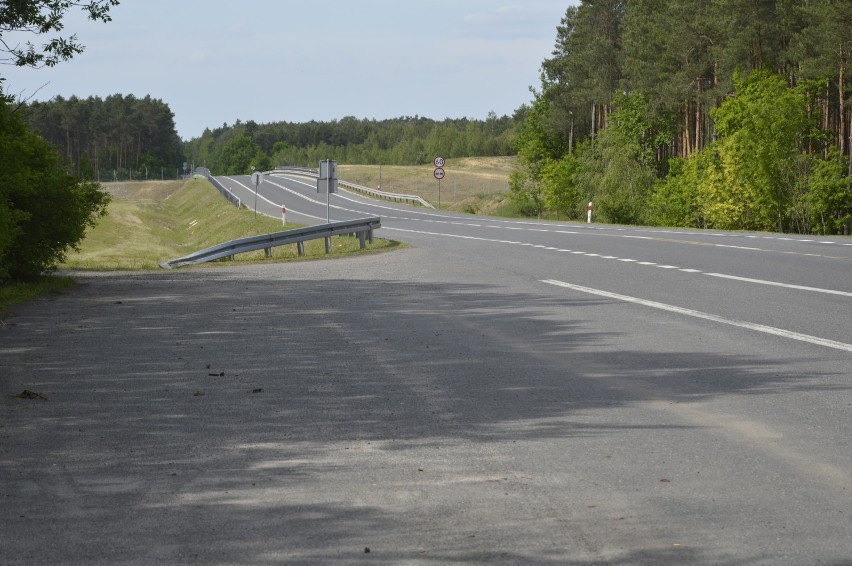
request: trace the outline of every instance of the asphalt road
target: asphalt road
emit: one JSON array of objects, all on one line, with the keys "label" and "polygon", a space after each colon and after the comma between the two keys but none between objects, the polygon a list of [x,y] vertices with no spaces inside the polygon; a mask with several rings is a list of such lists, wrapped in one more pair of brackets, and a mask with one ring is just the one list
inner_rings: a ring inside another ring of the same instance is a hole
[{"label": "asphalt road", "polygon": [[[287,563],[478,564],[852,564],[852,239],[681,231],[487,219],[374,202],[345,192],[331,197],[331,220],[380,215],[383,226],[378,235],[412,243],[403,251],[341,260],[132,274],[79,274],[82,286],[62,296],[23,307],[0,328],[0,562],[7,564]],[[296,179],[272,178],[260,188],[259,210],[277,216],[283,203],[296,222],[325,222],[325,196]],[[222,179],[249,201],[248,178]],[[44,397],[15,398],[24,388]]]}]

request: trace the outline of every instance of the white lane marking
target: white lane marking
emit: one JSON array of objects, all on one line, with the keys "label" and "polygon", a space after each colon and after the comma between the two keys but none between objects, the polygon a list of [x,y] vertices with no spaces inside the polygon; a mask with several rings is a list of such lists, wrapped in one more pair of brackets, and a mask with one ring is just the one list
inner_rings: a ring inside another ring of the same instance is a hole
[{"label": "white lane marking", "polygon": [[[452,216],[435,212],[424,212],[417,210],[400,209],[392,206],[382,205],[370,200],[358,200],[344,195],[345,189],[335,195],[336,198],[365,206],[370,206],[403,214],[412,214],[427,217],[443,218],[455,220],[436,220],[407,216],[387,216],[388,219],[394,219],[491,228],[498,228],[510,230],[530,230],[538,232],[579,235],[581,232],[554,229],[559,225],[532,221],[487,219],[493,224],[483,225],[463,222],[463,217]],[[735,233],[717,233],[665,230],[635,229],[580,225],[571,227],[582,230],[630,232],[636,233],[667,234],[678,236],[705,236],[725,238],[741,237],[754,239],[783,240],[794,242],[818,242],[812,239],[805,239]],[[719,244],[710,244],[715,246],[750,251],[774,251],[760,248]],[[287,175],[276,175],[312,188],[316,186]],[[655,240],[652,236],[620,235],[617,237],[636,239]],[[266,179],[265,181],[314,202],[320,203]],[[331,208],[356,213],[363,213],[363,211],[350,209],[331,204]],[[821,243],[852,247],[852,243],[845,243],[825,241]],[[819,254],[801,254],[806,256],[823,257]],[[312,218],[323,219],[315,216],[304,215]],[[528,228],[532,226],[539,226],[543,228]]]},{"label": "white lane marking", "polygon": [[719,323],[786,338],[848,352],[852,352],[852,344],[849,344],[769,326],[731,319],[695,310],[610,292],[572,284],[556,280],[541,280],[546,284],[566,288],[585,293],[644,306]]},{"label": "white lane marking", "polygon": [[744,250],[755,251],[765,251],[760,248],[740,246],[731,245],[717,244],[713,244],[714,247],[727,248]]},{"label": "white lane marking", "polygon": [[566,253],[588,257],[597,257],[603,259],[613,259],[622,262],[645,266],[655,266],[662,269],[675,270],[692,274],[703,274],[715,277],[743,282],[761,284],[785,288],[852,297],[852,293],[848,292],[797,285],[728,275],[717,273],[705,273],[699,269],[681,268],[670,265],[660,265],[656,263],[612,256],[603,256],[599,254],[556,248],[535,244],[486,238],[437,233],[406,229],[385,227],[384,229],[411,233],[458,238],[479,241],[516,245]]},{"label": "white lane marking", "polygon": [[[623,232],[654,234],[669,234],[677,236],[698,236],[726,238],[742,238],[776,240],[787,240],[793,242],[817,242],[813,239],[763,235],[746,234],[735,232],[725,233],[633,228],[624,228],[607,226],[569,225],[570,227],[579,230],[605,231],[609,230]],[[581,234],[581,232],[564,232],[552,229],[559,226],[552,223],[537,221],[487,219],[491,224],[487,228],[498,228],[517,230],[528,230],[530,225],[544,228],[535,231],[573,234]],[[459,220],[460,217],[443,214],[437,211],[431,212],[398,208],[393,206],[380,204],[372,199],[358,200],[342,195],[345,189],[336,195],[339,199],[347,200],[356,204],[389,210],[401,214],[411,214]],[[315,184],[310,184],[294,178],[294,175],[276,174],[275,176],[298,182],[309,187],[315,188]],[[736,246],[720,246],[753,251],[766,251],[760,248],[756,248]],[[655,239],[648,236],[624,235],[619,237],[638,239]],[[818,243],[823,243],[844,246],[852,246],[852,243],[845,243],[824,241]],[[416,221],[421,218],[399,217],[401,219]]]},{"label": "white lane marking", "polygon": [[744,282],[761,284],[799,290],[824,293],[842,296],[852,297],[852,293],[843,291],[790,284],[764,280],[741,277],[717,273],[707,273],[708,276],[733,280]]}]

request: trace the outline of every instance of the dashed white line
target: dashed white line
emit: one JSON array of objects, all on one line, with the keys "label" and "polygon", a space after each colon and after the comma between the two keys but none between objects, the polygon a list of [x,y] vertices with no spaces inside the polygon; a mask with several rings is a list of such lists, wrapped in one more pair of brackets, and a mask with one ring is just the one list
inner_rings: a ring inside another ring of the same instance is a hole
[{"label": "dashed white line", "polygon": [[594,257],[604,259],[612,259],[622,262],[645,266],[652,266],[669,270],[677,270],[685,273],[696,274],[703,274],[715,277],[743,282],[775,286],[784,288],[852,297],[852,293],[848,292],[833,290],[762,280],[715,273],[706,273],[697,269],[686,268],[665,264],[658,264],[654,262],[642,261],[626,258],[619,258],[615,256],[609,256],[581,251],[563,249],[529,243],[493,239],[470,236],[466,236],[442,233],[436,233],[398,228],[386,228],[384,229],[404,232],[488,242],[507,244],[534,248],[587,257]]}]

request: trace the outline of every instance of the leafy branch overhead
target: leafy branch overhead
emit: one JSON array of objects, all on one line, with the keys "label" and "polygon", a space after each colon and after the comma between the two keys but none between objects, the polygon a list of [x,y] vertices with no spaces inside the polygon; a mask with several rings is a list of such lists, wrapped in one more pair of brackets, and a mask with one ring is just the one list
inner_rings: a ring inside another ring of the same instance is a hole
[{"label": "leafy branch overhead", "polygon": [[[60,35],[64,28],[63,20],[71,9],[81,9],[91,21],[111,22],[110,9],[119,4],[119,0],[98,0],[82,1],[60,0],[9,0],[0,3],[0,50],[6,54],[0,56],[1,63],[23,67],[51,67],[68,60],[83,52],[85,48],[78,40],[75,34],[68,36]],[[32,36],[48,36],[41,45],[36,45],[28,38]]]}]

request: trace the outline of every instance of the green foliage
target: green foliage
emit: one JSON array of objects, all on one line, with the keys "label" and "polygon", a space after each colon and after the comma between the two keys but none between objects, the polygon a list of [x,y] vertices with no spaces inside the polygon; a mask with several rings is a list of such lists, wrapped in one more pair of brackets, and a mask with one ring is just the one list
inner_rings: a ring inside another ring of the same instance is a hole
[{"label": "green foliage", "polygon": [[184,162],[181,142],[176,132],[173,114],[168,105],[161,101],[147,96],[140,98],[115,94],[102,99],[98,97],[83,99],[73,96],[67,99],[57,97],[47,102],[33,102],[23,107],[21,111],[30,128],[55,146],[81,176],[97,179],[97,171],[101,172],[101,178],[113,179],[113,169],[123,178],[131,177],[138,179],[144,175],[146,166],[159,177],[161,167],[172,172]]},{"label": "green foliage", "polygon": [[708,222],[717,226],[732,222],[739,228],[783,231],[790,226],[790,210],[796,182],[794,166],[804,134],[809,130],[806,98],[797,90],[788,88],[785,79],[760,70],[744,78],[735,77],[736,94],[712,113],[720,140],[707,150],[718,152],[724,186],[711,183],[703,195],[706,204]]},{"label": "green foliage", "polygon": [[820,234],[852,233],[852,189],[849,177],[845,176],[847,163],[834,147],[826,159],[815,160],[810,178],[809,190],[804,197],[804,202],[809,231]]},{"label": "green foliage", "polygon": [[[543,212],[546,202],[547,185],[550,184],[551,200],[558,191],[553,191],[553,183],[558,182],[555,177],[560,175],[555,162],[559,161],[565,149],[560,137],[552,135],[550,128],[552,113],[552,108],[547,98],[538,95],[530,108],[526,109],[524,119],[519,127],[513,143],[517,156],[517,167],[510,176],[510,198],[522,213],[538,216]],[[544,175],[552,177],[545,183]],[[563,205],[562,199],[557,199]]]},{"label": "green foliage", "polygon": [[[566,211],[567,200],[594,201],[598,220],[625,223],[650,222],[660,224],[760,230],[850,232],[848,203],[852,173],[852,112],[849,105],[852,3],[822,0],[803,3],[738,0],[703,0],[692,2],[673,0],[581,0],[579,6],[568,8],[557,30],[553,56],[542,63],[542,90],[518,127],[518,158],[513,186],[517,202],[529,203],[528,212]],[[577,148],[564,164],[566,138]]]},{"label": "green foliage", "polygon": [[0,63],[38,68],[44,66],[51,67],[70,59],[84,50],[84,46],[77,42],[76,36],[64,37],[58,35],[46,41],[39,49],[28,40],[23,46],[16,42],[3,40],[3,34],[10,31],[38,36],[61,32],[64,27],[63,20],[72,6],[82,9],[90,20],[106,22],[111,20],[109,13],[110,9],[119,4],[119,0],[94,0],[82,1],[60,0],[15,0],[1,2],[0,7],[0,43],[3,47],[0,51],[5,52],[6,56],[0,56]]},{"label": "green foliage", "polygon": [[223,146],[214,160],[216,174],[234,175],[239,174],[251,174],[253,165],[256,169],[269,170],[269,158],[265,156],[255,142],[244,136],[238,135]]},{"label": "green foliage", "polygon": [[668,176],[657,181],[648,198],[646,209],[645,223],[652,225],[677,227],[682,226],[701,226],[702,222],[698,200],[697,190],[703,171],[708,167],[707,158],[713,155],[709,152],[702,152],[687,160],[681,159],[676,159],[670,162],[670,170]]},{"label": "green foliage", "polygon": [[583,143],[578,149],[579,172],[576,176],[580,193],[588,196],[588,200],[593,201],[599,221],[617,223],[639,223],[644,215],[645,198],[656,180],[652,146],[654,138],[644,116],[645,101],[640,95],[628,95],[621,98],[610,118],[610,125],[598,135],[594,143]]},{"label": "green foliage", "polygon": [[558,160],[551,160],[545,161],[540,171],[540,175],[545,205],[547,209],[554,211],[557,215],[563,214],[571,218],[578,218],[582,217],[581,202],[583,198],[576,183],[576,175],[579,169],[578,161],[573,154],[568,154]]},{"label": "green foliage", "polygon": [[94,225],[97,218],[104,214],[109,198],[95,183],[81,181],[67,172],[67,167],[53,147],[38,136],[29,132],[19,117],[4,101],[0,106],[0,170],[4,171],[0,183],[0,280],[33,278],[45,271],[53,269],[65,256],[69,248],[74,248],[83,237],[86,227]]},{"label": "green foliage", "polygon": [[349,117],[329,122],[285,123],[258,124],[251,122],[228,125],[204,132],[201,136],[183,144],[186,157],[189,162],[204,163],[214,172],[225,170],[225,164],[219,162],[222,150],[234,138],[242,136],[252,140],[269,159],[271,166],[284,165],[316,167],[320,159],[335,159],[341,163],[359,164],[408,165],[429,164],[437,154],[449,158],[511,155],[512,151],[510,143],[517,120],[508,116],[498,117],[492,111],[486,120],[448,119],[440,122],[420,117],[404,117],[379,121]]}]

